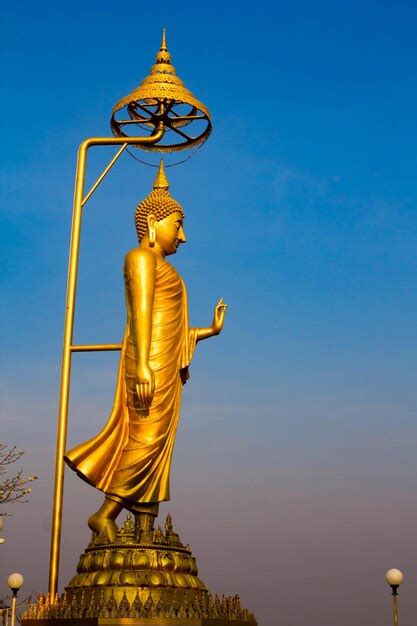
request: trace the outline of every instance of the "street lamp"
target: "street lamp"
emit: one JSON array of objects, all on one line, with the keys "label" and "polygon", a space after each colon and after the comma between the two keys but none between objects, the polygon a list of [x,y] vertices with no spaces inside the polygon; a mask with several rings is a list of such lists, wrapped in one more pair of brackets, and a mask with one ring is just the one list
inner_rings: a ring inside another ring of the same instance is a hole
[{"label": "street lamp", "polygon": [[[2,533],[4,526],[4,519],[2,515],[0,515],[0,534]],[[3,544],[5,541],[6,540],[2,537],[0,537],[0,544]]]},{"label": "street lamp", "polygon": [[19,590],[22,586],[24,582],[23,576],[19,573],[12,573],[8,578],[8,584],[12,592],[12,607],[11,622],[11,626],[15,626],[15,620],[16,606],[17,594]]},{"label": "street lamp", "polygon": [[402,572],[398,569],[392,568],[386,572],[386,580],[392,591],[393,618],[394,626],[398,626],[398,605],[397,601],[398,593],[398,588],[403,581],[403,576]]}]

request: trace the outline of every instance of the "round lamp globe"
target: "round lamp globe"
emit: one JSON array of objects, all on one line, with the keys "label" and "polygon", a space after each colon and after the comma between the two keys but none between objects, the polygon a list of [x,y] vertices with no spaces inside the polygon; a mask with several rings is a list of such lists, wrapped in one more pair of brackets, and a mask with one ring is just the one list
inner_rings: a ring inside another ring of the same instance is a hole
[{"label": "round lamp globe", "polygon": [[399,569],[394,568],[390,569],[386,572],[386,580],[389,586],[398,586],[403,582],[403,578],[404,578],[402,573]]},{"label": "round lamp globe", "polygon": [[24,582],[24,580],[23,576],[19,573],[12,573],[8,578],[8,582],[7,580],[9,587],[13,590],[17,590],[21,588]]}]

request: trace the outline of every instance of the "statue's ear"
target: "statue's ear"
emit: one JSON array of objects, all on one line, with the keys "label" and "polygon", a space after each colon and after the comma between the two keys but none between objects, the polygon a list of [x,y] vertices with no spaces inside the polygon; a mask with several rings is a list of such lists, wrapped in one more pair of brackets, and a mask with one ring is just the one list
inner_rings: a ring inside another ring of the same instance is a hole
[{"label": "statue's ear", "polygon": [[157,221],[154,214],[150,212],[147,216],[148,234],[149,244],[152,248],[155,244],[156,238],[156,230],[155,226]]},{"label": "statue's ear", "polygon": [[155,214],[152,212],[147,215],[147,222],[148,228],[152,228],[155,227],[156,219]]}]

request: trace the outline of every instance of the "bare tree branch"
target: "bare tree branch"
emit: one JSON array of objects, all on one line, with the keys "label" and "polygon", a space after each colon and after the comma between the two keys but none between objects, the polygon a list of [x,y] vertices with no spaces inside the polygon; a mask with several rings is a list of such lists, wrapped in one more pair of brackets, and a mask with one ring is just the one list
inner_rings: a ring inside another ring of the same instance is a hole
[{"label": "bare tree branch", "polygon": [[11,447],[4,444],[0,443],[0,505],[12,503],[23,503],[28,501],[28,497],[32,490],[27,485],[38,477],[33,475],[26,478],[23,475],[23,469],[20,469],[11,476],[7,475],[10,466],[20,460],[25,451],[18,450],[15,446]]}]

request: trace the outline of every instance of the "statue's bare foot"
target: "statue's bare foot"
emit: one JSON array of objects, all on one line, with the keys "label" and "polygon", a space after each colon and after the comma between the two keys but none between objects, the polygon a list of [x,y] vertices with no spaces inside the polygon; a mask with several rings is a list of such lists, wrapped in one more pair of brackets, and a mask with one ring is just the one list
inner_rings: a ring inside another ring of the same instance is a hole
[{"label": "statue's bare foot", "polygon": [[118,532],[118,527],[113,519],[101,516],[99,513],[94,513],[88,520],[88,525],[90,529],[98,535],[102,534],[107,537],[108,543],[114,543]]}]

